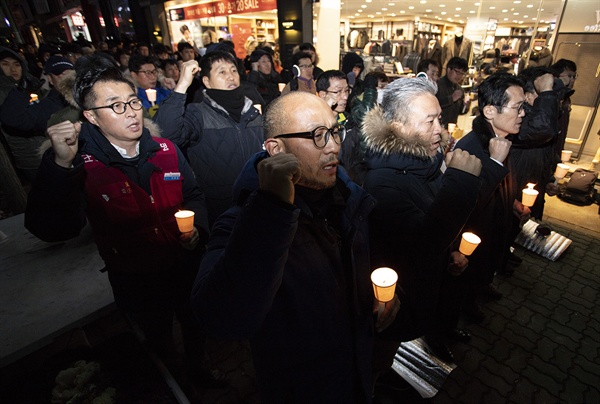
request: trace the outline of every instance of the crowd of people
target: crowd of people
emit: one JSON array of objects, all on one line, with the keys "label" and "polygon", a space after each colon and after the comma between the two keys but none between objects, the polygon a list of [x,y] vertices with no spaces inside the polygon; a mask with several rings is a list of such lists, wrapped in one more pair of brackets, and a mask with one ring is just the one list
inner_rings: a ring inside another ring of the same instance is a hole
[{"label": "crowd of people", "polygon": [[[563,146],[577,65],[561,59],[554,66],[526,68],[517,76],[497,71],[477,85],[477,112],[472,132],[454,140],[447,126],[469,111],[472,100],[460,87],[469,67],[465,59],[450,58],[443,73],[435,59],[424,59],[419,65],[422,76],[392,80],[381,71],[365,72],[361,57],[351,53],[344,56],[340,70],[321,71],[313,44],[300,44],[288,69],[283,69],[271,47],[257,47],[245,61],[238,58],[231,42],[212,43],[201,56],[192,44],[181,42],[175,58],[167,47],[138,44],[132,49],[111,49],[103,43],[90,53],[73,44],[49,51],[42,61],[31,62],[31,52],[0,48],[0,121],[2,125],[2,153],[10,163],[1,165],[1,191],[11,198],[13,213],[25,212],[25,227],[42,240],[57,241],[76,237],[89,222],[118,306],[143,330],[148,344],[187,385],[198,388],[227,386],[226,376],[214,369],[204,351],[205,339],[249,340],[262,401],[372,403],[374,381],[390,368],[399,343],[421,337],[427,350],[447,362],[454,362],[449,341],[469,342],[470,332],[458,327],[460,315],[470,322],[483,322],[482,298],[501,299],[492,282],[495,275],[510,276],[520,259],[510,249],[521,224],[531,216],[542,219],[544,194],[555,195],[553,172]],[[379,312],[370,277],[373,268],[392,267],[398,274],[395,296]],[[458,250],[463,231],[475,232],[483,242],[469,258]],[[522,204],[520,191],[527,182],[534,182],[541,195],[531,208]],[[174,216],[180,209],[195,212],[193,231],[180,232]],[[172,330],[175,316],[181,326],[185,353],[177,352]]]}]

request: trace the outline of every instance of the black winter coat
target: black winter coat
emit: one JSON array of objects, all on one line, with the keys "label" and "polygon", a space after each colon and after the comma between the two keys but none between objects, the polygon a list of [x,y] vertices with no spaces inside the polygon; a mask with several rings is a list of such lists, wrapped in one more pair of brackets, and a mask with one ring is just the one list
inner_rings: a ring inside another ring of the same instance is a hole
[{"label": "black winter coat", "polygon": [[262,398],[265,403],[334,403],[371,402],[371,355],[373,332],[372,306],[374,297],[370,276],[367,217],[375,202],[363,189],[351,182],[343,170],[339,170],[337,185],[329,191],[332,198],[326,206],[340,214],[335,227],[311,210],[297,191],[294,205],[286,204],[259,190],[256,164],[269,155],[262,151],[248,162],[235,186],[235,199],[240,201],[220,217],[215,224],[192,294],[192,304],[197,317],[211,335],[228,338],[250,338]]},{"label": "black winter coat", "polygon": [[[397,292],[401,302],[401,308],[392,327],[384,332],[384,336],[401,341],[407,341],[419,337],[429,330],[438,299],[442,277],[448,264],[449,252],[475,205],[480,184],[479,178],[463,171],[450,168],[443,175],[440,169],[444,156],[440,151],[433,159],[427,155],[428,146],[413,138],[403,138],[396,134],[383,115],[380,107],[375,107],[365,115],[363,130],[367,146],[367,171],[364,187],[378,202],[370,218],[370,233],[373,267],[387,266],[397,270],[399,277]],[[448,140],[443,138],[442,148]]]},{"label": "black winter coat", "polygon": [[205,93],[202,102],[185,105],[185,94],[173,93],[160,107],[154,118],[161,128],[164,136],[172,141],[182,149],[195,173],[197,181],[206,198],[209,222],[211,226],[218,216],[232,205],[232,191],[234,182],[249,158],[262,149],[264,134],[261,115],[248,98],[245,105],[239,124],[220,106]]}]

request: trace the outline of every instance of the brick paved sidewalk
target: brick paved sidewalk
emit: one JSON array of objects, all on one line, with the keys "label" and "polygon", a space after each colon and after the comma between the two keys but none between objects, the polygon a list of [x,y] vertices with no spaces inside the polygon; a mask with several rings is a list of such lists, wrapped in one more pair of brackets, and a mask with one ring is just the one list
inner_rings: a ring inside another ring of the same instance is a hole
[{"label": "brick paved sidewalk", "polygon": [[430,402],[435,403],[600,403],[600,241],[593,232],[570,229],[550,218],[549,222],[554,230],[572,239],[573,243],[555,263],[519,247],[515,253],[524,259],[511,278],[496,277],[495,283],[504,296],[500,301],[487,303],[483,309],[487,317],[482,324],[465,326],[474,336],[469,345],[452,345],[458,367],[451,374],[441,390]]}]

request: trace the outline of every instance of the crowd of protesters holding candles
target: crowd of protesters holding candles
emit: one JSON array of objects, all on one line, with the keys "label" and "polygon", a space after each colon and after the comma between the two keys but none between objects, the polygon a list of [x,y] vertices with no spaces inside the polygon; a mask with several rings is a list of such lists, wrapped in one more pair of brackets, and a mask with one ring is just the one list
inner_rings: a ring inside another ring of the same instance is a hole
[{"label": "crowd of protesters holding candles", "polygon": [[[496,275],[509,276],[520,261],[510,250],[521,225],[532,216],[541,220],[544,196],[556,194],[553,175],[564,140],[565,105],[573,91],[576,65],[562,59],[549,68],[528,68],[517,76],[501,71],[493,72],[468,95],[459,86],[468,68],[467,60],[451,60],[444,73],[434,60],[422,61],[423,76],[390,79],[382,71],[365,72],[359,56],[344,58],[345,70],[320,70],[315,46],[302,43],[290,64],[279,62],[276,48],[259,46],[244,60],[239,59],[231,42],[211,43],[201,57],[193,46],[182,43],[175,53],[165,46],[152,47],[140,42],[130,47],[81,44],[37,52],[0,47],[0,120],[2,124],[2,152],[12,163],[2,166],[3,212],[25,213],[25,227],[45,242],[74,238],[89,223],[119,308],[143,330],[148,345],[191,392],[205,388],[228,388],[227,376],[215,368],[203,349],[207,339],[250,341],[260,395],[264,402],[372,402],[374,381],[389,369],[400,343],[421,337],[426,350],[448,364],[454,361],[450,344],[469,342],[469,331],[457,327],[461,316],[469,322],[483,322],[482,300],[503,298],[492,282]],[[472,131],[456,140],[448,126],[478,101]],[[177,350],[172,331],[174,316],[181,323],[184,352]],[[525,184],[535,183],[535,201],[526,200]]]}]

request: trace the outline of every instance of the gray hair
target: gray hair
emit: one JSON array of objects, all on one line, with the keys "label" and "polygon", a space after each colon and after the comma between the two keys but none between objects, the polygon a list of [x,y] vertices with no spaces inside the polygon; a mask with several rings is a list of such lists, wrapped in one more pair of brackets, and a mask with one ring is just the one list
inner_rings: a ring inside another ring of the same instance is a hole
[{"label": "gray hair", "polygon": [[428,93],[435,96],[436,90],[434,85],[426,78],[403,78],[392,81],[385,89],[383,99],[381,105],[385,119],[389,122],[394,121],[398,121],[402,123],[407,123],[411,113],[411,104],[415,97]]}]

